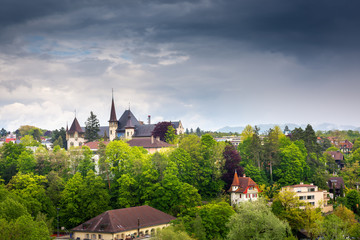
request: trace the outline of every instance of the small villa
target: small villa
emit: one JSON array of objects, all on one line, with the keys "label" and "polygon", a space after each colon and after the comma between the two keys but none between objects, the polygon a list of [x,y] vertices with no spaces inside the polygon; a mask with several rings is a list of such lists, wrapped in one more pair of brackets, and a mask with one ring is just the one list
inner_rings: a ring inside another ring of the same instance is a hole
[{"label": "small villa", "polygon": [[238,177],[237,172],[235,172],[233,181],[231,186],[229,190],[228,191],[231,195],[231,205],[233,206],[241,202],[256,200],[258,199],[258,194],[260,191],[257,184],[249,177],[246,177],[245,173],[242,177]]}]

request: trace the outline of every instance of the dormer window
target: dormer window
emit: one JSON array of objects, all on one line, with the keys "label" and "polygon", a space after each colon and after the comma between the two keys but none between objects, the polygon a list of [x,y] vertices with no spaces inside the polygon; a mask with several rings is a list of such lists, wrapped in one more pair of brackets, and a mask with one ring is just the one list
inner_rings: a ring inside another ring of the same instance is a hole
[{"label": "dormer window", "polygon": [[234,186],[232,187],[233,191],[236,191],[238,188],[238,186]]}]

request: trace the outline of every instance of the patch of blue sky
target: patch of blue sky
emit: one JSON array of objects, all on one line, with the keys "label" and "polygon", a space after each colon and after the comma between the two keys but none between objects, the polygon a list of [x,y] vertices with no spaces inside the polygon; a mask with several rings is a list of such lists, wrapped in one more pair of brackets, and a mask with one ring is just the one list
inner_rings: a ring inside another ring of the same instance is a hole
[{"label": "patch of blue sky", "polygon": [[130,54],[124,53],[120,55],[121,58],[125,60],[130,61],[132,60],[132,56],[131,58]]}]

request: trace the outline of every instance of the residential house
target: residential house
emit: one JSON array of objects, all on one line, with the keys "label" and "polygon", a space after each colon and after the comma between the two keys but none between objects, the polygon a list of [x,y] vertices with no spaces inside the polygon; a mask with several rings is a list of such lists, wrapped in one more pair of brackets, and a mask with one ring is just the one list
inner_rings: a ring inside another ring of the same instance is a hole
[{"label": "residential house", "polygon": [[344,195],[343,191],[345,188],[345,186],[344,181],[342,177],[330,177],[328,181],[328,183],[329,191],[332,198],[335,193],[335,197],[341,196],[339,197],[344,197]]},{"label": "residential house", "polygon": [[353,143],[347,140],[343,140],[345,141],[340,141],[339,145],[340,151],[341,151],[345,154],[349,154],[352,151],[353,147]]},{"label": "residential house", "polygon": [[344,160],[344,155],[339,151],[327,151],[329,152],[324,152],[330,155],[334,158],[335,161],[338,166],[338,168],[342,169],[344,166],[345,165]]},{"label": "residential house", "polygon": [[294,192],[295,192],[297,197],[301,200],[317,208],[321,208],[322,212],[328,212],[333,210],[333,206],[328,204],[328,200],[330,200],[329,195],[328,197],[329,193],[325,190],[321,190],[316,186],[312,184],[305,184],[301,182],[300,184],[282,187],[281,192],[287,191]]},{"label": "residential house", "polygon": [[171,221],[176,219],[176,218],[152,207],[144,205],[142,206],[111,210],[107,211],[95,217],[72,229],[73,233],[73,239],[80,240],[90,239],[95,240],[120,240],[131,239],[140,236],[147,236],[154,235],[156,230],[167,227]]},{"label": "residential house", "polygon": [[258,194],[260,191],[257,184],[249,177],[246,177],[245,173],[242,177],[238,177],[238,175],[236,171],[235,172],[233,180],[233,181],[229,190],[228,191],[230,194],[231,201],[231,205],[233,206],[241,202],[256,200],[258,199]]}]

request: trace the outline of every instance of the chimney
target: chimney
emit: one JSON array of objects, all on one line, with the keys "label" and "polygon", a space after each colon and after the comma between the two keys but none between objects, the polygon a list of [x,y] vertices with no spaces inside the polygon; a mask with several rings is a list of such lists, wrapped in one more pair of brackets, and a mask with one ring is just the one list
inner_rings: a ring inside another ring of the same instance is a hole
[{"label": "chimney", "polygon": [[246,176],[245,172],[243,175],[244,179]]},{"label": "chimney", "polygon": [[157,141],[160,141],[160,137],[158,135],[156,138]]},{"label": "chimney", "polygon": [[155,143],[154,142],[154,137],[155,136],[151,135],[151,144]]},{"label": "chimney", "polygon": [[305,183],[301,182],[300,181],[300,185],[303,185]]},{"label": "chimney", "polygon": [[310,183],[310,185],[315,185],[312,183]]},{"label": "chimney", "polygon": [[148,115],[148,124],[151,124],[151,117],[152,116]]}]

